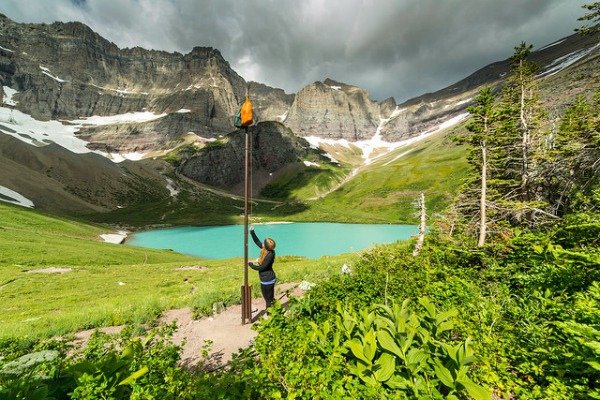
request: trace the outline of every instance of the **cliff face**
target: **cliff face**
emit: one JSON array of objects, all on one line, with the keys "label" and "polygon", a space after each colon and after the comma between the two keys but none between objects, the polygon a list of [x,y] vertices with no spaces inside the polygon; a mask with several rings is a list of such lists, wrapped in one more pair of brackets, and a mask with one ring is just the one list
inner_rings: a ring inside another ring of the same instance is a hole
[{"label": "cliff face", "polygon": [[287,116],[284,121],[285,125],[289,127],[300,136],[315,136],[333,139],[346,139],[352,141],[368,139],[373,136],[381,118],[382,106],[376,102],[370,99],[367,92],[355,86],[348,85],[328,79],[323,82],[316,82],[305,87],[297,94]]},{"label": "cliff face", "polygon": [[[391,142],[407,139],[436,128],[442,123],[465,112],[481,84],[500,86],[509,69],[507,60],[488,65],[464,79],[435,93],[428,93],[398,105],[392,97],[377,103],[364,89],[329,79],[307,85],[295,95],[255,82],[247,82],[234,71],[218,50],[206,47],[197,47],[187,54],[173,53],[136,48],[120,49],[81,23],[19,24],[0,14],[0,95],[4,86],[18,91],[12,98],[17,104],[12,106],[40,120],[73,120],[94,115],[106,116],[146,110],[163,117],[147,122],[108,123],[101,126],[83,126],[77,134],[89,142],[89,147],[109,152],[154,151],[173,149],[191,134],[199,136],[198,142],[235,131],[232,121],[248,89],[254,105],[255,122],[274,121],[281,122],[299,136],[356,141],[369,140],[379,133],[378,139]],[[548,70],[560,68],[562,64],[585,53],[587,61],[598,54],[597,41],[600,35],[585,37],[574,35],[532,53],[532,59]]]},{"label": "cliff face", "polygon": [[[244,181],[245,134],[241,129],[228,135],[222,140],[206,147],[184,162],[180,168],[180,172],[186,176],[202,183],[223,188],[230,188]],[[273,173],[291,163],[297,162],[311,151],[307,142],[293,134],[290,130],[280,123],[274,122],[263,122],[249,128],[250,143],[252,158],[252,171]]]},{"label": "cliff face", "polygon": [[[17,108],[40,120],[57,119],[69,120],[92,115],[111,115],[146,110],[159,114],[176,112],[181,109],[191,110],[196,116],[188,130],[207,136],[227,133],[233,129],[231,117],[235,114],[246,92],[247,83],[230,67],[217,49],[196,47],[187,55],[138,48],[120,49],[80,23],[18,24],[1,15],[0,20],[0,35],[4,51],[0,50],[0,82],[19,91]],[[251,94],[260,120],[271,119],[276,115],[284,114],[291,103],[291,97],[279,89],[273,89],[263,85],[249,85],[257,91]]]}]

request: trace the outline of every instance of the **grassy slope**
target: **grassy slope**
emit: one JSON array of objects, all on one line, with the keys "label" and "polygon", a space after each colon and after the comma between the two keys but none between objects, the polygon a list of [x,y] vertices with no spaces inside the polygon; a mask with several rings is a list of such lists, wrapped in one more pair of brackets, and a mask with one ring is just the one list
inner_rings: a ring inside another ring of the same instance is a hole
[{"label": "grassy slope", "polygon": [[[101,243],[97,237],[107,229],[45,215],[18,207],[0,203],[0,303],[2,307],[0,318],[0,336],[27,336],[40,337],[75,331],[83,328],[150,320],[165,309],[186,306],[207,310],[214,301],[236,302],[242,277],[242,260],[201,260],[165,251],[158,251]],[[419,191],[425,190],[429,212],[440,211],[455,192],[466,168],[463,149],[453,144],[442,133],[418,143],[399,149],[360,171],[354,178],[322,199],[308,200],[315,192],[307,187],[324,178],[324,187],[339,180],[338,170],[313,171],[297,188],[288,176],[280,188],[289,201],[283,204],[261,203],[253,207],[253,220],[335,221],[396,223],[414,221],[414,203]],[[189,187],[177,197],[158,202],[152,200],[134,209],[122,209],[96,216],[99,222],[125,223],[137,226],[160,224],[211,224],[241,222],[241,201],[206,192],[200,192]],[[277,268],[281,281],[312,280],[336,270],[343,262],[352,262],[356,255],[343,255],[315,260],[279,257]],[[68,267],[73,271],[65,274],[32,274],[24,271],[47,267]],[[177,266],[200,265],[209,267],[204,271],[176,271]],[[255,273],[250,275],[255,295],[259,294]]]},{"label": "grassy slope", "polygon": [[[159,251],[102,243],[97,236],[108,231],[101,228],[52,217],[19,207],[0,203],[0,219],[2,223],[0,230],[0,337],[43,337],[70,332],[85,328],[123,323],[148,321],[165,309],[186,306],[208,309],[214,301],[236,302],[243,274],[242,260],[201,260],[167,251]],[[343,263],[352,261],[356,256],[350,255],[310,260],[281,256],[276,265],[281,281],[313,280],[338,268]],[[61,274],[26,273],[26,271],[49,267],[71,267],[72,272]],[[209,267],[204,271],[177,271],[178,266],[201,265]],[[250,274],[255,296],[259,294],[257,274]]]},{"label": "grassy slope", "polygon": [[360,171],[357,175],[342,186],[323,198],[314,201],[304,200],[307,206],[298,213],[288,216],[289,220],[392,223],[415,222],[415,203],[420,192],[425,191],[426,203],[430,214],[442,211],[457,191],[467,170],[466,156],[464,148],[451,142],[447,133],[440,133],[414,144],[400,148]]},{"label": "grassy slope", "polygon": [[[467,168],[464,148],[449,141],[449,131],[444,131],[419,142],[398,149],[366,167],[362,167],[357,175],[332,192],[328,192],[339,185],[351,171],[353,165],[345,161],[341,167],[328,164],[323,160],[319,160],[320,167],[299,165],[291,169],[263,189],[261,196],[269,201],[254,201],[251,212],[253,221],[273,221],[277,220],[296,221],[364,222],[383,223],[415,223],[415,202],[420,191],[425,191],[427,207],[430,213],[441,212],[457,191]],[[104,213],[84,216],[93,222],[119,224],[135,227],[143,227],[167,225],[213,225],[243,223],[243,201],[218,191],[212,192],[201,186],[178,180],[182,190],[177,197],[152,198],[141,199],[136,205]],[[346,148],[346,157],[356,162],[356,154]],[[342,150],[336,149],[335,158],[343,158]]]}]

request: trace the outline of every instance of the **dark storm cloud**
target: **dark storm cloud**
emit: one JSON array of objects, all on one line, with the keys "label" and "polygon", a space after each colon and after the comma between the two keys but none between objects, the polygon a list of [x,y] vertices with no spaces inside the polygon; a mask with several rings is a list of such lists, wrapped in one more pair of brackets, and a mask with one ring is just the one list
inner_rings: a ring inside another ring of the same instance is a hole
[{"label": "dark storm cloud", "polygon": [[0,11],[21,22],[42,22],[80,20],[121,47],[139,46],[170,51],[188,52],[193,46],[211,46],[219,49],[237,72],[248,80],[254,80],[294,92],[311,82],[329,77],[366,88],[377,100],[392,96],[401,100],[444,87],[463,78],[486,64],[508,57],[519,42],[526,41],[540,47],[572,33],[584,11],[581,7],[586,1],[566,0],[270,0],[245,1],[233,0],[60,0],[3,0]]}]

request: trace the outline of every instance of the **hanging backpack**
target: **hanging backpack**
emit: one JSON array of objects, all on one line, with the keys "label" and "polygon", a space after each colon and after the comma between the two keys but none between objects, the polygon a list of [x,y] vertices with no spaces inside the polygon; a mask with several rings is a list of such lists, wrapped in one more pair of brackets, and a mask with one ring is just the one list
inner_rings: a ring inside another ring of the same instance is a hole
[{"label": "hanging backpack", "polygon": [[233,118],[233,123],[236,128],[242,128],[243,126],[241,120],[241,109],[240,109]]},{"label": "hanging backpack", "polygon": [[253,124],[253,117],[252,102],[251,102],[249,97],[247,97],[241,107],[240,114],[241,126],[243,127],[247,127]]}]

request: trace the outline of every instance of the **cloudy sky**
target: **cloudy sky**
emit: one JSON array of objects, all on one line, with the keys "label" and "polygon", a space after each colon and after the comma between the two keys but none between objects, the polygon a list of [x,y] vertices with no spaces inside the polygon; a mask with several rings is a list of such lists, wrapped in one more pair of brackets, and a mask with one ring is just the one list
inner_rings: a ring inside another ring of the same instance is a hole
[{"label": "cloudy sky", "polygon": [[186,53],[196,46],[210,46],[218,49],[237,72],[247,80],[253,80],[283,89],[289,93],[298,91],[305,85],[328,77],[365,88],[374,99],[382,100],[392,95],[400,101],[450,85],[489,63],[507,58],[522,40],[538,48],[573,33],[573,29],[582,25],[577,19],[586,12],[581,6],[592,1],[565,0],[231,0],[1,0],[0,11],[18,22],[81,21],[120,47],[141,47]]}]

